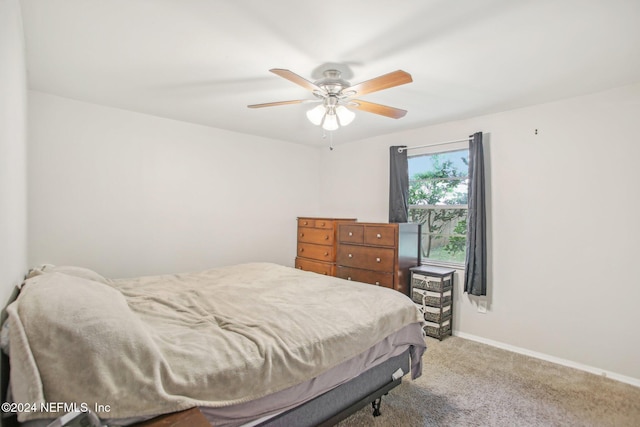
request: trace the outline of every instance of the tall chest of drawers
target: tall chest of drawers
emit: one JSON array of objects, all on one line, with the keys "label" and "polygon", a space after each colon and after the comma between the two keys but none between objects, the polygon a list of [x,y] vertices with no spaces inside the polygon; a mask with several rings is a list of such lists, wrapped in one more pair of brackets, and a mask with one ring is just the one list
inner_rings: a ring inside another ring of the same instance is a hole
[{"label": "tall chest of drawers", "polygon": [[295,267],[304,270],[332,276],[336,276],[336,249],[338,225],[342,223],[351,223],[356,221],[355,219],[345,218],[331,218],[299,217],[297,220],[297,256],[295,260]]},{"label": "tall chest of drawers", "polygon": [[402,223],[357,223],[339,224],[338,229],[337,260],[337,270],[336,275],[341,278],[388,287],[408,295],[409,291],[409,268],[419,265],[420,226],[416,224]]}]

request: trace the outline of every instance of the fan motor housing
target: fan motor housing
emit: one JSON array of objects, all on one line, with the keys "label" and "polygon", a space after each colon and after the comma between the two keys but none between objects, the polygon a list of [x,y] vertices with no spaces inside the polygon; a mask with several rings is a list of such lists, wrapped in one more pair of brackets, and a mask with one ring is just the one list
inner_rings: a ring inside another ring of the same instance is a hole
[{"label": "fan motor housing", "polygon": [[345,88],[350,86],[349,82],[341,78],[341,72],[337,70],[333,69],[323,71],[324,78],[318,80],[314,82],[315,85],[320,87],[325,90],[329,94],[338,94]]}]

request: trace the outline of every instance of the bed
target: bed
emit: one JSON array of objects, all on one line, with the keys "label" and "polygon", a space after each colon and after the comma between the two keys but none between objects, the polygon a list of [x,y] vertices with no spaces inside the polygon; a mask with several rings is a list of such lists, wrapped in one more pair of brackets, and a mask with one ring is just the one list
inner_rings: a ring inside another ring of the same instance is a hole
[{"label": "bed", "polygon": [[47,266],[31,271],[16,300],[7,307],[10,364],[10,386],[13,402],[35,404],[30,408],[18,408],[18,420],[28,425],[44,425],[70,408],[90,409],[109,425],[129,425],[162,414],[198,407],[214,426],[293,425],[331,425],[395,387],[407,373],[414,379],[421,375],[424,341],[421,316],[409,298],[393,290],[335,278],[268,263],[248,263],[190,273],[111,280],[83,267]]}]

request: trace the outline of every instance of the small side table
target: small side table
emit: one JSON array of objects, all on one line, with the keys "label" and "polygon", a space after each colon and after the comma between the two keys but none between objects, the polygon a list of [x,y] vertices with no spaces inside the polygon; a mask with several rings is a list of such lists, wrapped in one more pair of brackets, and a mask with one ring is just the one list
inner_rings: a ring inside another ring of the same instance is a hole
[{"label": "small side table", "polygon": [[452,335],[453,305],[453,300],[454,278],[455,269],[424,265],[410,268],[411,282],[410,296],[424,317],[426,324],[424,327],[425,333],[429,336],[437,338],[441,341],[444,336]]}]

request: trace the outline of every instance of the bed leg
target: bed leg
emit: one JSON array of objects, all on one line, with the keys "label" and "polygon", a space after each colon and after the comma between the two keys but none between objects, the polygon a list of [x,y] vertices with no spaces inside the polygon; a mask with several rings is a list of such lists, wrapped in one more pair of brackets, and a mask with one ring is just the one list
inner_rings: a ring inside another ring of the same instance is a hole
[{"label": "bed leg", "polygon": [[380,397],[378,398],[372,402],[373,414],[374,417],[380,416],[381,414],[380,409],[382,398],[383,397]]}]

